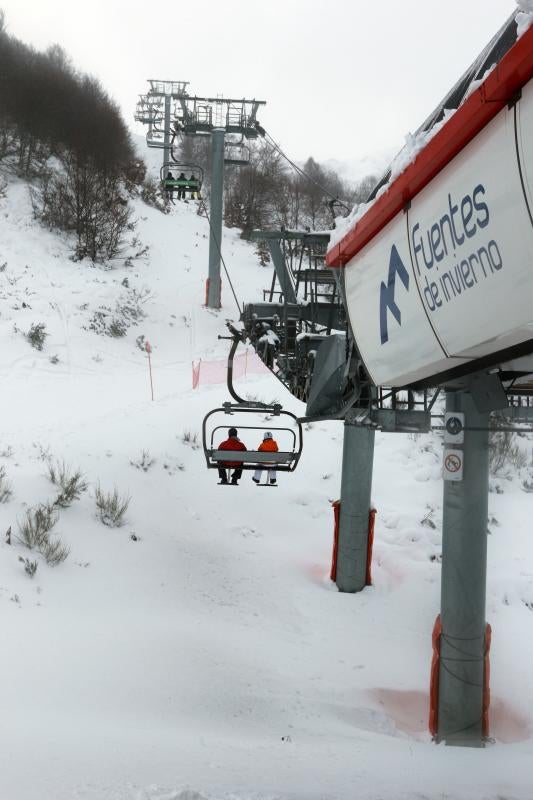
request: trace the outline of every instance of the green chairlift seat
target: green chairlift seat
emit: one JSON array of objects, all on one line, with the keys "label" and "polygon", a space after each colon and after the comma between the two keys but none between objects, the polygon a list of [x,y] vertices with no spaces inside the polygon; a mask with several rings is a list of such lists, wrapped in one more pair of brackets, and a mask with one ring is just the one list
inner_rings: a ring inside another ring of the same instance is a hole
[{"label": "green chairlift seat", "polygon": [[[204,171],[199,165],[171,162],[167,162],[162,165],[160,172],[161,183],[163,190],[174,190],[183,189],[190,192],[199,194],[202,188]],[[169,173],[173,175],[172,179],[166,178]],[[185,178],[178,177],[183,173]]]}]

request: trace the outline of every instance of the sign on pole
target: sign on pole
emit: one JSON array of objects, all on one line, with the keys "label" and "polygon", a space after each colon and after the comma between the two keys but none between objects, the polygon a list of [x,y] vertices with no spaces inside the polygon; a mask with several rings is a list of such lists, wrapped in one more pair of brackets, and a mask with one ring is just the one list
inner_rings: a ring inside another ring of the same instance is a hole
[{"label": "sign on pole", "polygon": [[463,478],[464,454],[462,450],[457,449],[445,448],[444,450],[443,473],[444,480],[453,481],[461,481]]},{"label": "sign on pole", "polygon": [[464,444],[464,435],[465,415],[461,412],[445,412],[445,421],[444,444]]}]

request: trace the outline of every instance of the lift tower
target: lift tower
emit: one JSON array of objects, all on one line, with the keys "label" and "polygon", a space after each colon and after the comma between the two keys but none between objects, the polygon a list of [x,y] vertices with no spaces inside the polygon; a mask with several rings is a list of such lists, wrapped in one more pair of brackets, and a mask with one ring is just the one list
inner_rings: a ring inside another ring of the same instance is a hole
[{"label": "lift tower", "polygon": [[[267,101],[213,97],[189,96],[187,89],[189,82],[149,79],[150,89],[146,94],[139,96],[134,119],[148,126],[147,146],[164,149],[163,164],[171,163],[171,139],[176,134],[191,136],[211,136],[211,202],[210,225],[209,267],[206,289],[206,306],[216,309],[220,308],[221,289],[220,270],[223,209],[224,163],[242,166],[249,162],[242,153],[249,153],[244,142],[265,134],[256,117],[259,107]],[[226,134],[233,137],[225,149]]]},{"label": "lift tower", "polygon": [[139,96],[134,116],[135,120],[149,126],[146,137],[147,145],[150,147],[163,149],[163,164],[170,162],[171,158],[171,140],[173,132],[172,103],[176,103],[179,110],[182,99],[187,96],[187,87],[190,82],[182,81],[172,81],[153,79],[148,79],[150,87],[147,93]]},{"label": "lift tower", "polygon": [[210,308],[218,309],[221,305],[221,286],[220,273],[223,209],[224,163],[241,164],[246,163],[236,159],[233,153],[225,159],[225,140],[226,134],[239,137],[241,142],[256,138],[264,133],[256,118],[259,107],[266,104],[265,101],[216,97],[202,97],[185,95],[180,98],[180,115],[176,123],[176,130],[186,135],[211,135],[211,182],[209,268],[206,289],[206,305]]}]

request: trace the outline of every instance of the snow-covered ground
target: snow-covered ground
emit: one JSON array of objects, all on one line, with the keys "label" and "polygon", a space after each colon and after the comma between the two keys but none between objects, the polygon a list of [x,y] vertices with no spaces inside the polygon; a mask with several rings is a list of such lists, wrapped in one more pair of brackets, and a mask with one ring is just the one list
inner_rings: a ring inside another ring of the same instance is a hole
[{"label": "snow-covered ground", "polygon": [[[530,800],[533,796],[533,548],[531,540],[531,500],[516,475],[492,479],[487,616],[493,628],[491,746],[482,750],[434,746],[427,731],[431,630],[440,605],[441,443],[436,436],[377,435],[373,495],[378,510],[372,587],[357,595],[340,594],[329,580],[333,520],[330,502],[339,496],[342,423],[309,425],[299,468],[269,493],[257,489],[246,472],[238,489],[221,487],[186,433],[199,433],[204,413],[228,398],[224,386],[191,388],[191,360],[225,357],[224,320],[238,315],[225,279],[221,313],[203,309],[209,229],[193,203],[178,205],[168,217],[138,202],[138,235],[150,248],[147,258],[111,269],[70,261],[68,243],[32,220],[26,185],[13,181],[0,205],[1,462],[14,493],[0,507],[0,800],[407,800],[413,798],[437,800]],[[66,562],[52,568],[16,540],[26,509],[54,499],[58,491],[46,476],[49,459],[83,470],[91,487],[69,508],[61,509],[56,531],[71,548]],[[236,231],[225,230],[223,248],[240,300],[258,299],[271,276]],[[122,306],[148,290],[142,307],[146,315],[120,339],[97,334],[89,326],[99,308]],[[96,484],[132,497],[124,527],[108,528],[97,519],[94,495]],[[247,377],[239,389],[301,413],[303,409],[270,375]],[[31,347],[23,333],[42,321],[49,335],[41,352]],[[135,342],[140,335],[151,342],[155,398],[151,401],[147,357]],[[30,579],[19,557],[38,560],[37,574]],[[13,544],[3,541],[10,526]]]}]

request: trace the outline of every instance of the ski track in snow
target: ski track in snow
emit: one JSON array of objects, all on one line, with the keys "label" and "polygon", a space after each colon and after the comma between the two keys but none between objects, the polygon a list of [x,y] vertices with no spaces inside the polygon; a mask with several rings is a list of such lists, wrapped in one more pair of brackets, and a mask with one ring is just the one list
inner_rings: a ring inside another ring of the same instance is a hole
[{"label": "ski track in snow", "polygon": [[[184,440],[184,432],[200,433],[203,415],[228,398],[224,385],[191,390],[191,360],[226,357],[224,320],[238,315],[225,278],[221,313],[202,309],[208,250],[208,226],[193,204],[179,205],[167,216],[136,202],[140,239],[151,247],[148,258],[128,267],[118,264],[111,269],[71,261],[68,241],[41,228],[32,218],[26,186],[13,181],[0,205],[0,271],[1,395],[0,466],[4,466],[14,495],[0,506],[0,614],[3,645],[0,666],[0,799],[12,800],[292,800],[532,800],[533,551],[530,532],[531,496],[520,489],[528,468],[491,479],[487,616],[493,628],[491,672],[493,746],[480,751],[432,745],[427,729],[431,632],[440,599],[441,441],[438,436],[377,435],[373,492],[377,515],[372,587],[357,596],[340,594],[329,580],[333,518],[330,502],[339,496],[342,443],[341,422],[309,425],[300,466],[294,474],[280,476],[276,494],[257,492],[246,473],[237,491],[216,486],[216,473],[206,471],[202,451]],[[30,580],[18,557],[35,557],[15,540],[25,509],[54,498],[55,489],[46,476],[47,457],[81,468],[92,486],[61,515],[56,530],[72,548],[66,563],[51,569],[37,555],[38,573]],[[118,340],[88,330],[91,315],[103,304],[113,308],[124,294],[124,278],[136,289],[150,288],[145,317]],[[272,272],[260,267],[252,246],[240,240],[237,230],[224,230],[223,250],[240,299],[257,301]],[[125,526],[108,529],[95,518],[95,483],[132,496]],[[272,376],[252,376],[238,384],[242,392],[281,401],[289,411],[304,411]],[[42,352],[32,349],[23,334],[36,322],[45,322],[49,334]],[[141,335],[151,342],[155,400],[151,403],[147,359],[134,341]],[[145,471],[140,464],[143,449],[154,461]],[[3,542],[7,527],[12,526],[13,545]],[[532,443],[520,440],[530,460]]]}]

